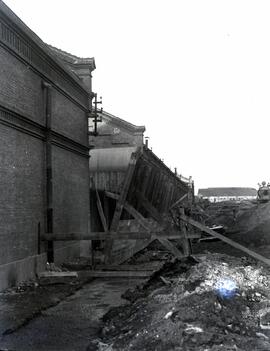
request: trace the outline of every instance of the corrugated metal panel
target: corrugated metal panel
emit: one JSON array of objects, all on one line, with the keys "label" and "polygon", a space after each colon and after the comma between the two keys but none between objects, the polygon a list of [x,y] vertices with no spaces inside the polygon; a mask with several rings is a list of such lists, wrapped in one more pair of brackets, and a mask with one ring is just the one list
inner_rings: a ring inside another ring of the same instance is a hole
[{"label": "corrugated metal panel", "polygon": [[95,149],[91,150],[89,164],[90,168],[90,172],[115,171],[124,171],[127,169],[130,159],[132,153],[136,151],[137,147],[125,147],[121,148],[117,148]]}]

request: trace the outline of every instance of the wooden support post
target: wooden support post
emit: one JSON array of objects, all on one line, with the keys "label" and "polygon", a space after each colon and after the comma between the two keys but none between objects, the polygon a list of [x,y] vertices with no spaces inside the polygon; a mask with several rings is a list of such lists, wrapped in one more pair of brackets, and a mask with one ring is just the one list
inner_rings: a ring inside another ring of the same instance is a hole
[{"label": "wooden support post", "polygon": [[172,205],[171,204],[170,210],[177,206],[178,205],[185,199],[188,197],[188,193],[185,194]]},{"label": "wooden support post", "polygon": [[[110,228],[110,231],[117,231],[122,212],[123,210],[124,204],[126,200],[130,185],[135,169],[138,158],[140,154],[140,150],[137,150],[137,152],[131,154],[131,156],[129,164],[121,193],[119,198],[116,204],[116,206],[114,214]],[[105,263],[109,262],[111,258],[111,253],[113,245],[113,241],[106,243],[105,252]]]},{"label": "wooden support post", "polygon": [[159,212],[157,210],[148,200],[141,192],[137,191],[136,192],[136,196],[138,199],[140,203],[144,208],[155,220],[161,224],[162,224],[163,221],[161,216]]},{"label": "wooden support post", "polygon": [[102,223],[103,229],[106,233],[108,231],[108,227],[107,223],[102,206],[99,194],[95,183],[93,179],[93,178],[91,179],[92,183],[92,187],[96,188],[95,189],[95,191],[97,203],[98,212]]},{"label": "wooden support post", "polygon": [[[181,220],[180,221],[180,225],[181,231],[183,235],[182,245],[184,254],[185,256],[189,256],[191,253],[191,246],[190,239],[188,239],[186,229],[186,223]],[[184,207],[180,208],[180,214],[183,215],[184,215]]]},{"label": "wooden support post", "polygon": [[41,251],[41,226],[39,221],[38,223],[38,231],[37,246],[37,254],[40,255]]},{"label": "wooden support post", "polygon": [[184,255],[177,249],[175,245],[174,245],[167,239],[162,239],[160,238],[158,239],[160,243],[176,257],[180,259],[183,258]]},{"label": "wooden support post", "polygon": [[270,259],[267,258],[257,253],[238,243],[232,240],[221,234],[216,232],[196,221],[184,215],[181,215],[180,218],[187,223],[214,237],[215,237],[239,250],[243,251],[244,252],[250,256],[270,266]]},{"label": "wooden support post", "polygon": [[[142,206],[144,207],[146,211],[148,211],[151,215],[160,225],[162,228],[163,222],[162,218],[161,216],[154,206],[145,198],[143,194],[136,192],[136,194],[141,202]],[[183,254],[167,239],[169,238],[157,238],[161,244],[175,256],[178,258],[182,258]],[[178,235],[177,239],[180,239],[180,235]]]},{"label": "wooden support post", "polygon": [[[145,217],[141,216],[143,215],[137,211],[134,207],[127,203],[127,200],[124,205],[125,210],[131,215],[132,215],[134,219],[136,219],[141,226],[147,230],[151,230],[151,229],[148,223],[145,218]],[[105,192],[105,195],[111,198],[118,200],[120,196],[120,195],[109,192]]]}]

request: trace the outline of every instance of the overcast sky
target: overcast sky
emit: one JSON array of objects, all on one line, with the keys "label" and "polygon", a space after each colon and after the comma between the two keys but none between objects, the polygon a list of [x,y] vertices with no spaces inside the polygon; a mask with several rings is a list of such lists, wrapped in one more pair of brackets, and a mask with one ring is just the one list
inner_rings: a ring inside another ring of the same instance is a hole
[{"label": "overcast sky", "polygon": [[50,0],[4,0],[8,6],[44,41],[78,56],[95,58],[97,68],[93,75],[93,90],[103,96],[103,109],[134,124],[146,126],[146,136],[150,137],[149,144],[155,153],[171,168],[177,167],[179,172],[194,179],[196,188],[218,186],[248,186],[257,187],[257,183],[263,180],[270,181],[270,160],[269,155],[270,133],[269,123],[270,107],[270,0],[227,0]]}]

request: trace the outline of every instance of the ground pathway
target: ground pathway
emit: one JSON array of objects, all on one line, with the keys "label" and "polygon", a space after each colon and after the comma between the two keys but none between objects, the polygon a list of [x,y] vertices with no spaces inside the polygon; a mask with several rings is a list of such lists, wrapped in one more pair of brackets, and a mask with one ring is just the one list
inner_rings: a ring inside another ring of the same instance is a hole
[{"label": "ground pathway", "polygon": [[87,284],[73,295],[68,297],[57,305],[41,312],[41,314],[25,325],[10,334],[2,336],[0,343],[0,350],[17,351],[62,351],[79,351],[86,350],[91,341],[97,338],[102,322],[101,321],[102,316],[106,314],[110,308],[127,303],[121,296],[127,289],[133,288],[144,280],[121,278],[115,278],[110,280],[101,279],[97,279]]}]

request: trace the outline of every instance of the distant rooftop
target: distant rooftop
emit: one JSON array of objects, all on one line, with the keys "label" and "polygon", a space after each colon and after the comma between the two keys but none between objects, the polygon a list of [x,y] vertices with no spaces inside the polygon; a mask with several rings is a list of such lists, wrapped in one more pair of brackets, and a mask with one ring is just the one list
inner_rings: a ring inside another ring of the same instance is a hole
[{"label": "distant rooftop", "polygon": [[106,120],[112,121],[113,123],[126,128],[131,131],[136,132],[145,132],[145,126],[138,126],[131,123],[123,119],[109,113],[103,110],[103,111],[101,114],[99,111],[99,115],[100,115]]},{"label": "distant rooftop", "polygon": [[253,188],[243,187],[223,187],[217,188],[219,187],[215,188],[209,188],[199,189],[198,191],[198,195],[205,197],[217,197],[236,196],[256,196],[257,194],[257,190]]},{"label": "distant rooftop", "polygon": [[84,58],[78,57],[72,54],[55,47],[51,45],[47,44],[48,48],[58,57],[67,63],[72,64],[88,64],[94,69],[96,68],[95,64],[95,60],[92,56],[92,58]]}]

